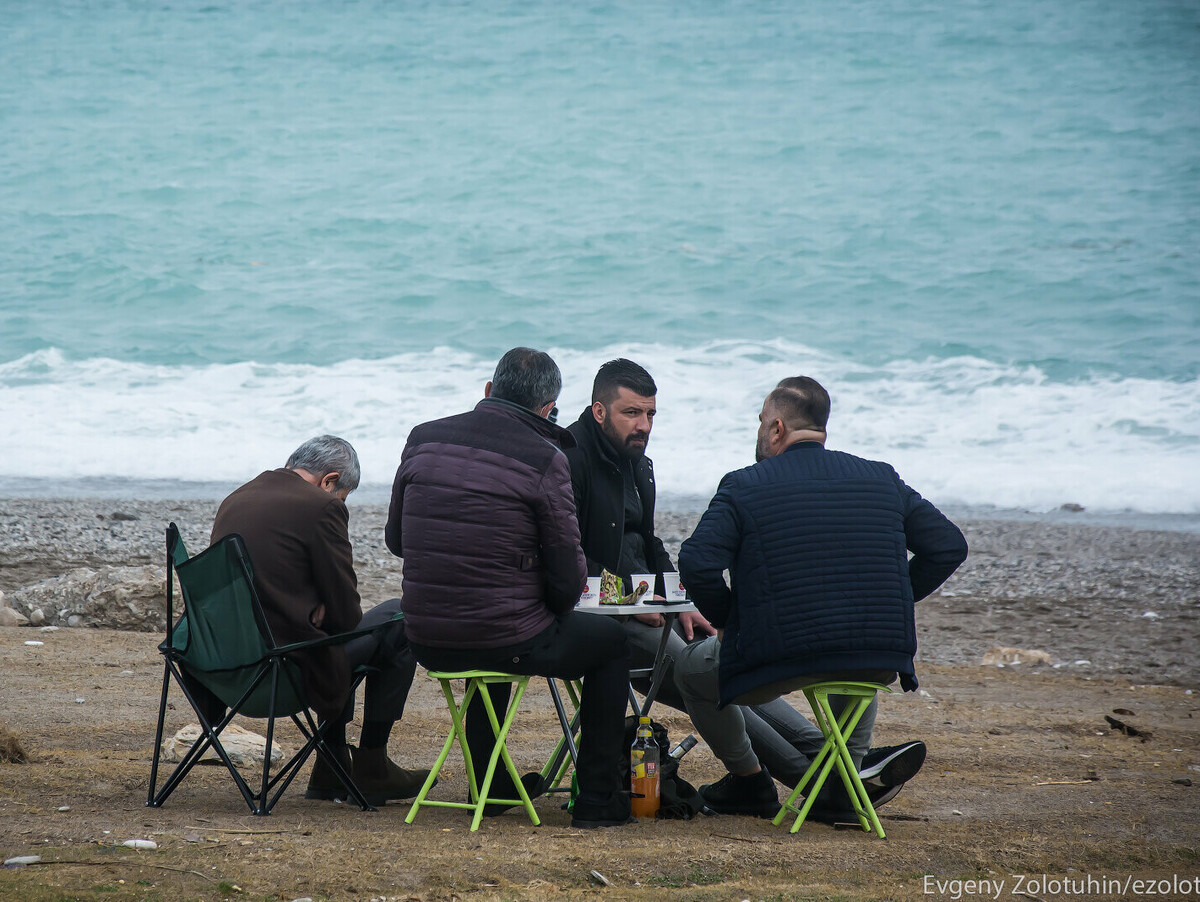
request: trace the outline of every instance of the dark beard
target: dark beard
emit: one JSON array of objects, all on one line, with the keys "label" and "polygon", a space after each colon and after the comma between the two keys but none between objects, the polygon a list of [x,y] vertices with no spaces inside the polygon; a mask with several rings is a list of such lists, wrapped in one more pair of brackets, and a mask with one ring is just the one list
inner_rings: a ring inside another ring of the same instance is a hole
[{"label": "dark beard", "polygon": [[644,438],[642,444],[631,444],[630,439],[634,439],[634,435],[629,436],[623,443],[612,432],[607,421],[601,427],[602,432],[616,451],[622,456],[631,460],[637,460],[644,457],[648,436]]}]

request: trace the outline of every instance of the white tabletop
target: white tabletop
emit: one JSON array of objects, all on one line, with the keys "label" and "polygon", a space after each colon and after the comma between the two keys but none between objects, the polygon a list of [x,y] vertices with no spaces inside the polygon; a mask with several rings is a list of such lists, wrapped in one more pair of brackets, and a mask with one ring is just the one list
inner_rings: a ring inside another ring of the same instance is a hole
[{"label": "white tabletop", "polygon": [[664,614],[675,614],[687,612],[694,612],[698,610],[692,602],[676,603],[666,603],[650,601],[623,605],[602,605],[597,602],[580,602],[575,606],[576,611],[609,615]]}]

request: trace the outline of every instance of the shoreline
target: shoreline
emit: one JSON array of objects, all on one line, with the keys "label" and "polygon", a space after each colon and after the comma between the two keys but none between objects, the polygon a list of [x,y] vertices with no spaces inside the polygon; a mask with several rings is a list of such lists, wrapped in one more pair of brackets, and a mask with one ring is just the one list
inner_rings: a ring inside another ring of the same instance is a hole
[{"label": "shoreline", "polygon": [[[120,501],[141,502],[218,502],[239,486],[239,482],[111,477],[45,478],[0,476],[0,501],[7,502],[25,499],[41,501],[116,502]],[[1046,510],[973,505],[930,499],[952,519],[1060,524],[1200,534],[1200,511],[1193,513],[1092,508],[1078,509],[1068,504]],[[675,514],[701,514],[707,506],[711,495],[664,493],[658,496],[657,511]],[[392,485],[381,483],[363,483],[347,501],[352,513],[355,509],[388,504]]]}]

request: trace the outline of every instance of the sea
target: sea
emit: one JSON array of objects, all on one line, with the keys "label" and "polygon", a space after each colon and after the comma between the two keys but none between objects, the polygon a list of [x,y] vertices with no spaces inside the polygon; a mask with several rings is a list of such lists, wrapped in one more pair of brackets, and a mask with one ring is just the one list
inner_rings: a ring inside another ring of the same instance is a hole
[{"label": "sea", "polygon": [[889,462],[925,497],[959,510],[1200,525],[1200,5],[1190,1],[843,0],[839,2],[482,0],[315,2],[311,0],[47,0],[3,3],[0,37],[0,494],[208,496],[280,464],[303,438],[330,431],[354,442],[363,462],[363,499],[384,499],[410,428],[473,406],[501,353],[518,344],[550,351],[563,370],[562,423],[586,409],[596,367],[619,355],[641,362],[656,379],[658,412],[649,448],[666,504],[702,507],[725,472],[751,463],[760,401],[780,377],[815,376],[833,395],[829,446]]}]

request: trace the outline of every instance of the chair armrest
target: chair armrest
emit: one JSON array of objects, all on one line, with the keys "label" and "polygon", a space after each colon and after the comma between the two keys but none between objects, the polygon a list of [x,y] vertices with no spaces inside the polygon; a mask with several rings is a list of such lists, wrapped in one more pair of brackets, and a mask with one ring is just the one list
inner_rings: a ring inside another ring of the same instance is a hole
[{"label": "chair armrest", "polygon": [[367,635],[393,623],[404,620],[404,614],[398,611],[391,619],[383,623],[370,627],[327,636],[319,639],[308,640],[274,648],[269,650],[268,655],[273,656],[287,655],[296,651],[344,644],[353,639]]}]

